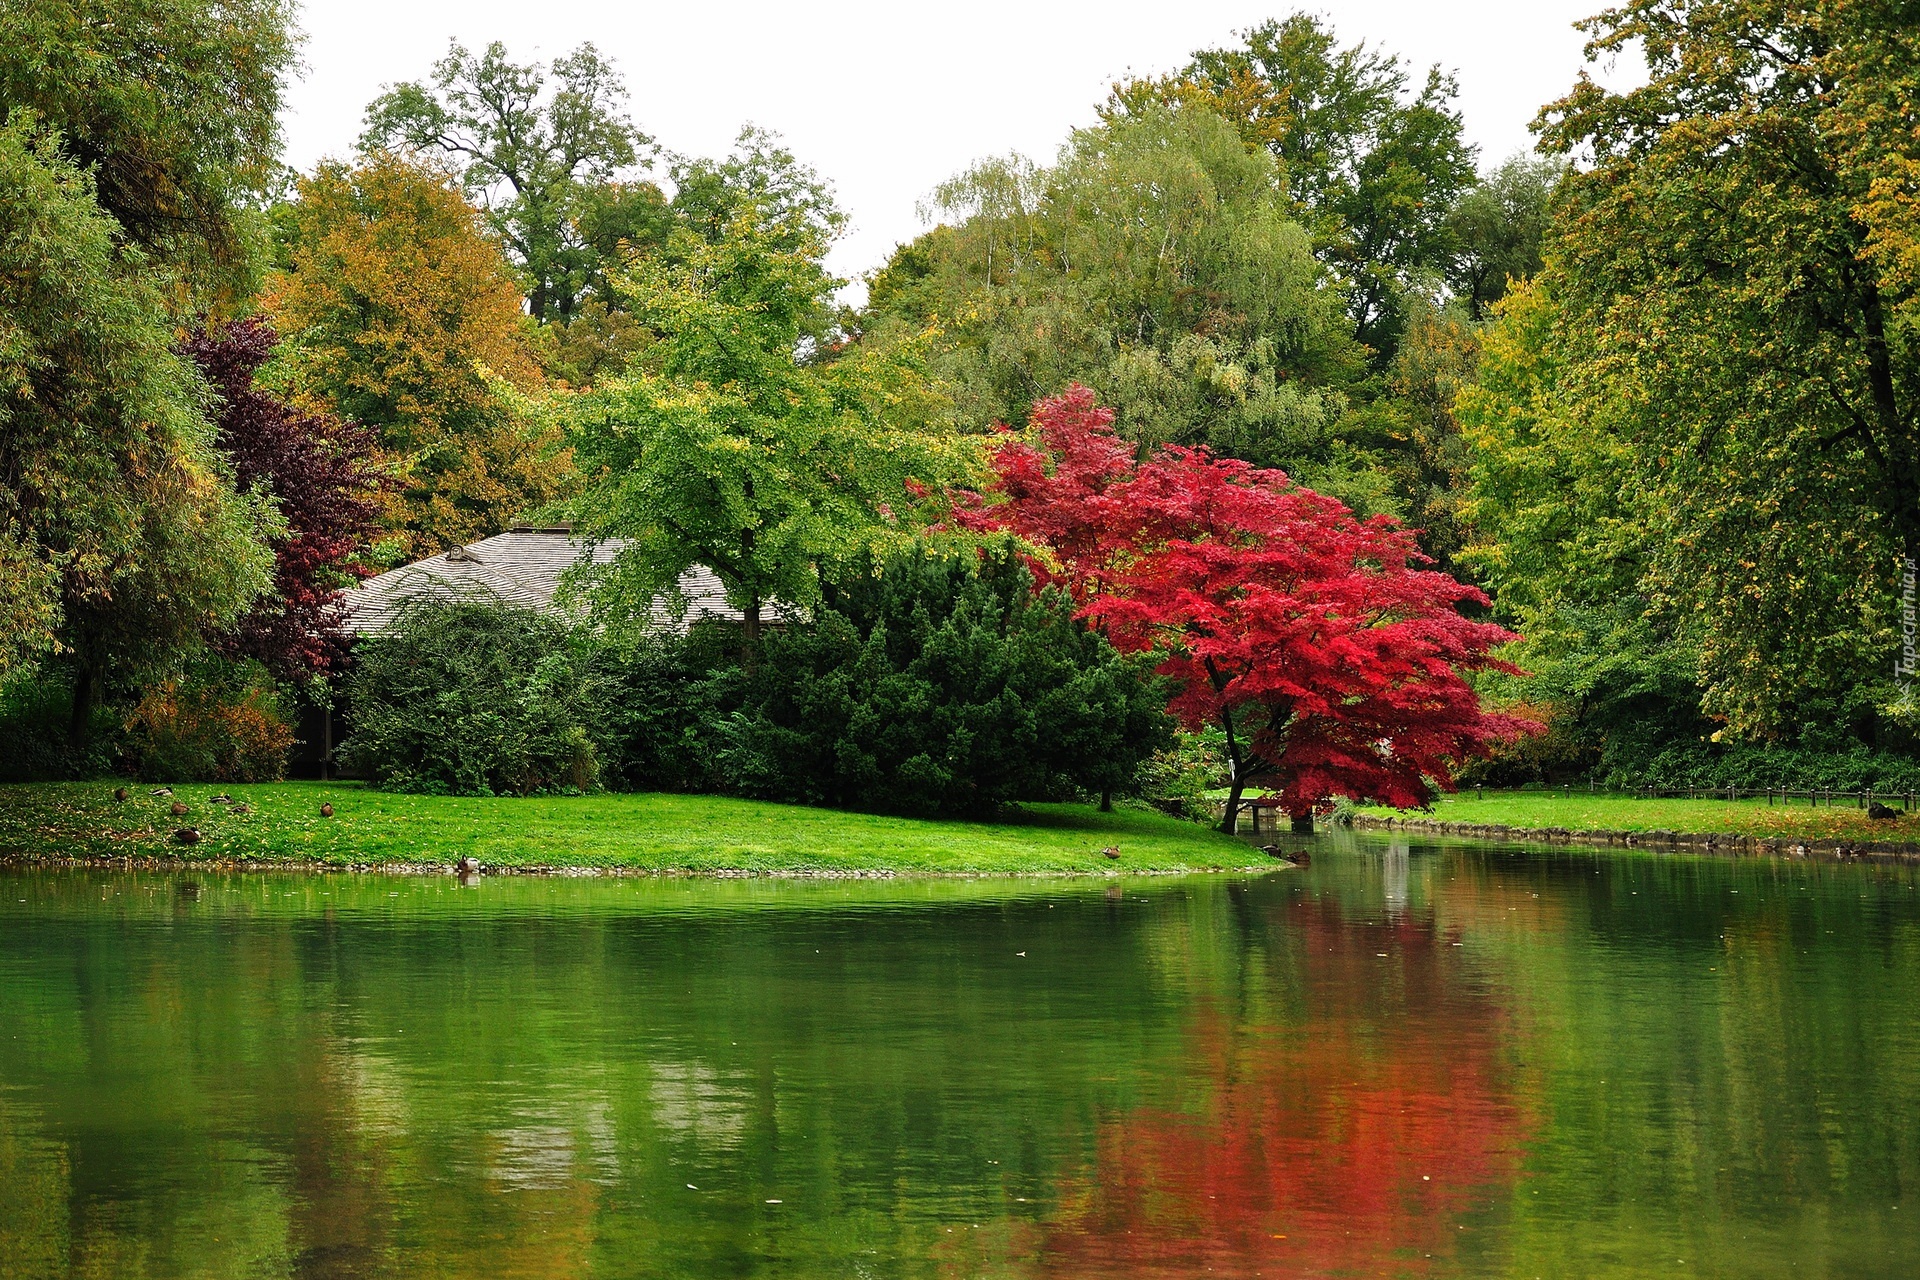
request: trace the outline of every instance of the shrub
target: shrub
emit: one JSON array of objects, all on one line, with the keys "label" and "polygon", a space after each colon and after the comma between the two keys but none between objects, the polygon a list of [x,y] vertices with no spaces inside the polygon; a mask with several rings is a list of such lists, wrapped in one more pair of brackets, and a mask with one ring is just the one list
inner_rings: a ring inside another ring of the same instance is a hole
[{"label": "shrub", "polygon": [[1140,669],[1073,617],[1071,603],[1058,592],[1033,593],[1030,573],[1011,551],[944,555],[922,545],[880,561],[864,556],[825,591],[812,620],[769,633],[755,669],[743,676],[739,705],[709,722],[709,766],[715,787],[764,798],[920,814],[979,813],[1021,799],[1059,798],[1076,792],[1103,795],[1131,789],[1142,761],[1169,739],[1169,723]]},{"label": "shrub", "polygon": [[710,786],[705,761],[709,726],[714,718],[715,677],[702,660],[703,650],[679,636],[646,637],[626,648],[601,647],[591,656],[591,683],[597,694],[594,739],[601,745],[604,784],[623,790],[699,791]]},{"label": "shrub", "polygon": [[493,602],[425,600],[408,606],[387,633],[362,641],[347,691],[352,728],[340,751],[348,766],[392,790],[479,795],[579,791],[596,786],[601,768],[593,731],[602,721],[590,646],[564,623],[534,611]]},{"label": "shrub", "polygon": [[1920,792],[1920,761],[1905,755],[1859,747],[1849,751],[1822,751],[1800,747],[1754,744],[1721,744],[1707,743],[1673,744],[1656,753],[1616,767],[1602,777],[1612,785],[1628,787],[1644,785],[1722,788],[1732,786],[1744,789],[1807,788],[1855,791],[1870,787],[1883,792]]},{"label": "shrub", "polygon": [[261,664],[207,657],[178,679],[166,680],[146,690],[127,719],[121,757],[128,771],[143,779],[159,781],[262,781],[283,778],[293,734],[281,693]]}]

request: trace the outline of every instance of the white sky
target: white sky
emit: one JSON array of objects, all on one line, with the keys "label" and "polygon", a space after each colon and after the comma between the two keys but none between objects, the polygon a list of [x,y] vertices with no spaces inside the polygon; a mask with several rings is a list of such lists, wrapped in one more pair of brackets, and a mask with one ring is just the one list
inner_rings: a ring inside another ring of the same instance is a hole
[{"label": "white sky", "polygon": [[[498,38],[516,61],[548,60],[589,39],[618,63],[632,92],[632,119],[670,151],[720,155],[745,121],[782,133],[791,150],[832,182],[853,224],[829,259],[838,275],[858,277],[923,228],[915,208],[933,186],[979,157],[1016,150],[1048,162],[1071,127],[1089,122],[1113,79],[1177,69],[1194,49],[1227,43],[1235,31],[1293,10],[1288,0],[1022,0],[963,0],[935,5],[848,0],[829,6],[743,0],[528,3],[524,0],[308,0],[303,15],[305,76],[292,87],[286,125],[289,162],[304,170],[323,157],[350,154],[366,103],[391,81],[424,78],[452,36],[477,49]],[[1344,44],[1362,39],[1400,55],[1420,73],[1432,62],[1458,73],[1466,131],[1486,166],[1532,144],[1526,127],[1540,105],[1564,93],[1582,66],[1582,37],[1570,24],[1604,6],[1595,0],[1330,0],[1300,5],[1328,17]]]}]

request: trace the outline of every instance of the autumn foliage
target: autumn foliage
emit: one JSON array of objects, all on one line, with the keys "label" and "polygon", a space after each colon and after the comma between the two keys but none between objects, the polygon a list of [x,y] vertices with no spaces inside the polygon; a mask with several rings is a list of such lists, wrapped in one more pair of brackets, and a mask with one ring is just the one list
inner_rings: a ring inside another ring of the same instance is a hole
[{"label": "autumn foliage", "polygon": [[295,738],[278,694],[256,668],[234,667],[209,680],[205,671],[181,679],[163,681],[146,690],[128,719],[124,761],[137,775],[148,779],[250,782],[277,780],[284,775],[287,754]]},{"label": "autumn foliage", "polygon": [[1382,516],[1361,520],[1338,501],[1293,484],[1284,473],[1172,445],[1140,462],[1088,389],[1077,386],[1034,407],[1031,442],[1008,436],[992,454],[997,483],[989,496],[961,495],[955,519],[975,531],[1011,531],[1043,552],[1039,569],[1072,591],[1084,610],[1124,652],[1159,652],[1177,690],[1168,707],[1189,729],[1215,723],[1226,730],[1233,782],[1228,822],[1246,785],[1272,785],[1288,812],[1304,817],[1329,797],[1346,796],[1413,808],[1450,783],[1457,764],[1532,726],[1485,709],[1464,676],[1477,670],[1514,670],[1492,653],[1516,635],[1462,615],[1461,606],[1486,603],[1482,593],[1426,566],[1413,532]]},{"label": "autumn foliage", "polygon": [[277,276],[263,301],[290,345],[285,362],[300,398],[371,427],[398,482],[383,497],[383,524],[409,554],[423,555],[500,531],[517,515],[553,498],[571,465],[551,430],[528,421],[503,400],[491,378],[525,391],[541,385],[518,284],[472,208],[448,174],[406,157],[375,153],[356,168],[329,162],[303,180],[292,212],[290,268]]},{"label": "autumn foliage", "polygon": [[362,575],[356,562],[375,526],[382,486],[370,431],[327,413],[296,411],[278,396],[255,385],[255,376],[279,340],[269,324],[249,317],[214,332],[200,331],[189,340],[186,349],[221,399],[216,419],[218,448],[227,456],[240,490],[262,490],[273,498],[287,529],[274,543],[274,590],[214,643],[226,656],[256,658],[276,677],[288,681],[327,672],[337,666],[344,647],[338,608],[341,588]]}]

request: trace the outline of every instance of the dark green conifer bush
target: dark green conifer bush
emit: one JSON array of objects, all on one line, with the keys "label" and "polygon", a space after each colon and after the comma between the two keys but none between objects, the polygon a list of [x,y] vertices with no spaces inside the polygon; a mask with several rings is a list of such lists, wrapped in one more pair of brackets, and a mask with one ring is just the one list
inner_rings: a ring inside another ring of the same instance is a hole
[{"label": "dark green conifer bush", "polygon": [[809,622],[770,632],[735,709],[711,721],[709,766],[716,788],[765,798],[917,814],[978,814],[1018,800],[1128,791],[1145,759],[1168,741],[1170,728],[1160,699],[1133,663],[1073,618],[1071,602],[1058,592],[1033,593],[1031,574],[1011,550],[949,554],[921,545],[881,559],[863,556],[824,588],[824,600]]}]

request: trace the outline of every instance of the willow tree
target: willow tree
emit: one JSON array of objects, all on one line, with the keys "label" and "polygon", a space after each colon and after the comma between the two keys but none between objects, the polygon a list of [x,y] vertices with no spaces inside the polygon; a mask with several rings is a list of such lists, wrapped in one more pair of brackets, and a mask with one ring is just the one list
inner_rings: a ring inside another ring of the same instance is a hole
[{"label": "willow tree", "polygon": [[1289,199],[1299,220],[1312,229],[1316,251],[1339,270],[1355,335],[1383,365],[1393,357],[1407,316],[1406,300],[1430,289],[1425,279],[1447,269],[1455,241],[1448,217],[1457,198],[1475,183],[1474,150],[1464,139],[1455,79],[1435,65],[1419,78],[1398,56],[1364,43],[1342,46],[1332,29],[1310,14],[1298,13],[1250,28],[1236,45],[1197,51],[1187,67],[1172,76],[1118,86],[1107,109],[1110,116],[1134,113],[1160,102],[1205,108],[1230,120],[1248,144],[1271,155],[1286,178]]},{"label": "willow tree", "polygon": [[250,211],[275,180],[280,140],[278,118],[286,77],[295,59],[290,0],[10,0],[0,7],[0,121],[12,122],[29,115],[50,133],[60,154],[90,174],[91,197],[116,227],[116,239],[171,275],[175,302],[235,301],[251,288],[258,264],[256,222]]},{"label": "willow tree", "polygon": [[938,189],[938,210],[952,221],[903,248],[871,284],[867,341],[885,345],[896,333],[916,337],[930,324],[939,330],[931,368],[955,394],[957,416],[969,426],[1024,422],[1033,403],[1078,381],[1114,407],[1121,432],[1145,445],[1206,443],[1218,451],[1287,468],[1367,506],[1378,503],[1381,487],[1342,437],[1343,387],[1360,374],[1362,350],[1351,338],[1336,278],[1314,257],[1312,235],[1294,217],[1282,170],[1266,152],[1249,149],[1228,121],[1208,109],[1147,104],[1137,111],[1074,134],[1055,165],[1035,169],[1016,159],[983,162]]}]

